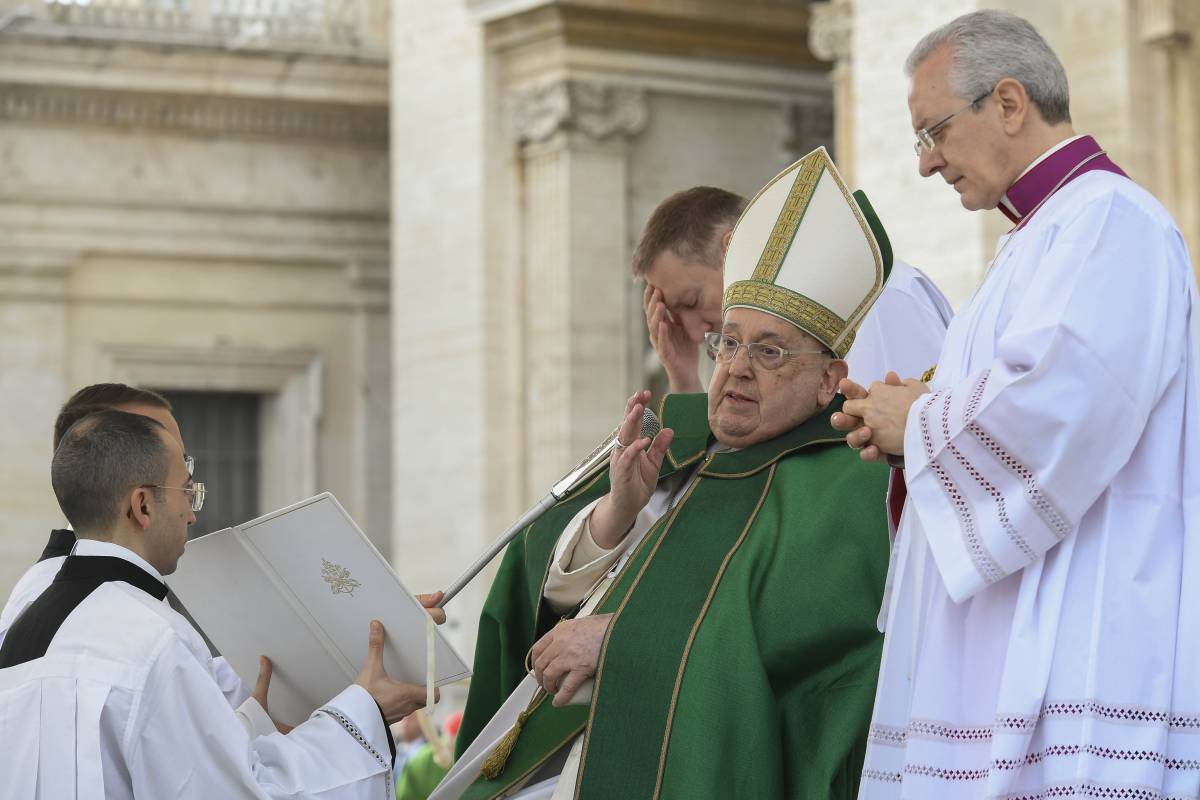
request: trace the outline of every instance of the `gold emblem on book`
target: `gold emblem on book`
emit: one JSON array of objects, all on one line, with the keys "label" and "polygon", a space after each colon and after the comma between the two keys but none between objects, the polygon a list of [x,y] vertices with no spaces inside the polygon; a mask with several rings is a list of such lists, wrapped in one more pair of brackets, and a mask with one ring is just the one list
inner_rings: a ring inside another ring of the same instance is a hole
[{"label": "gold emblem on book", "polygon": [[352,578],[349,570],[339,565],[330,562],[322,557],[322,576],[324,581],[329,584],[333,594],[348,594],[353,596],[353,591],[361,586],[360,582]]}]

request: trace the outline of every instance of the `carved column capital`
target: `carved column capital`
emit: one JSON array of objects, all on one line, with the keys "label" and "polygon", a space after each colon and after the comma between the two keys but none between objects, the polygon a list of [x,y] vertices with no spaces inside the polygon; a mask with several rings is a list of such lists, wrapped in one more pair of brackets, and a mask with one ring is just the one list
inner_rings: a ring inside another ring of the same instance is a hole
[{"label": "carved column capital", "polygon": [[514,138],[523,143],[542,142],[560,132],[581,133],[596,142],[616,136],[634,136],[645,128],[649,116],[644,91],[638,88],[572,80],[566,80],[513,93],[511,121]]},{"label": "carved column capital", "polygon": [[815,2],[810,5],[809,48],[816,57],[825,61],[841,61],[850,59],[852,54],[853,0],[827,0],[823,2]]}]

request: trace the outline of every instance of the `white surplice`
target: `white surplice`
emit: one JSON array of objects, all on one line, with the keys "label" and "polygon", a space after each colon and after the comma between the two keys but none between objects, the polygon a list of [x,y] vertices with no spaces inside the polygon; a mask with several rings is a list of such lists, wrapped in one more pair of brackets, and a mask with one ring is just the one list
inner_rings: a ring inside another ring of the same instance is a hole
[{"label": "white surplice", "polygon": [[903,378],[918,378],[936,363],[953,310],[945,297],[928,276],[912,266],[896,260],[883,290],[857,331],[853,345],[846,358],[850,378],[866,386],[875,381],[882,381],[888,371],[895,371]]},{"label": "white surplice", "polygon": [[[14,587],[0,615],[0,645],[2,645],[7,632],[18,616],[50,586],[65,560],[66,556],[57,556],[37,562],[28,569]],[[213,675],[231,708],[237,709],[249,699],[250,691],[224,657],[219,656],[211,659]],[[76,542],[72,552],[78,555],[113,555],[126,559],[133,554],[123,548],[106,542],[84,539]],[[152,570],[142,559],[139,567]],[[124,552],[114,552],[111,547]]]},{"label": "white surplice", "polygon": [[1094,170],[1055,193],[1002,251],[982,286],[950,325],[931,389],[910,410],[904,440],[909,495],[893,560],[880,681],[860,795],[863,800],[906,798],[1120,798],[1154,800],[1200,797],[1200,386],[1197,360],[1200,338],[1196,286],[1186,248],[1173,221],[1154,198],[1124,177]]},{"label": "white surplice", "polygon": [[[374,699],[362,688],[352,685],[286,736],[276,733],[251,738],[242,719],[230,709],[215,680],[207,647],[188,622],[166,604],[125,582],[102,583],[65,619],[44,656],[0,672],[0,797],[60,800],[67,798],[196,798],[278,798],[309,797],[384,800],[394,796],[387,730]],[[129,553],[112,554],[133,561]]]}]

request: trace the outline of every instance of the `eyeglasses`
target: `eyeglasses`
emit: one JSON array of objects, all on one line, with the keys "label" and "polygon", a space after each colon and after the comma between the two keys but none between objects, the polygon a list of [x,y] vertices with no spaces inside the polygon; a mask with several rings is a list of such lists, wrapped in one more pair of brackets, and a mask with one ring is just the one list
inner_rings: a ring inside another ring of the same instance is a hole
[{"label": "eyeglasses", "polygon": [[743,344],[731,336],[719,332],[711,331],[705,334],[705,343],[709,353],[716,361],[723,363],[732,362],[740,349],[744,348],[752,364],[756,364],[766,370],[774,370],[780,367],[786,359],[808,354],[827,355],[823,350],[790,350],[774,345],[759,343]]},{"label": "eyeglasses", "polygon": [[932,153],[936,146],[935,136],[948,124],[951,119],[967,110],[976,106],[993,93],[995,86],[969,103],[928,128],[923,128],[915,132],[914,152],[920,158],[922,150]]},{"label": "eyeglasses", "polygon": [[194,466],[195,464],[194,457],[190,455],[184,455],[184,461],[189,477],[194,477]]},{"label": "eyeglasses", "polygon": [[206,488],[204,483],[200,482],[195,482],[189,487],[175,487],[159,485],[143,485],[138,488],[145,488],[168,489],[186,492],[191,494],[191,508],[193,512],[199,512],[203,507],[206,495]]}]

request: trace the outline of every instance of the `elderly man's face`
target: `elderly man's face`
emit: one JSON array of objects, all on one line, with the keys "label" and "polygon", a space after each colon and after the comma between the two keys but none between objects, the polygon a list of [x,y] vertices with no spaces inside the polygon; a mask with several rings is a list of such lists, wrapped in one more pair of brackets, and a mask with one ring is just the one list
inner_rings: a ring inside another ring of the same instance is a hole
[{"label": "elderly man's face", "polygon": [[[956,115],[937,131],[930,130],[937,145],[932,153],[922,148],[919,159],[919,171],[923,178],[938,174],[959,193],[962,205],[969,210],[991,209],[996,207],[1015,176],[1011,175],[1006,151],[1011,145],[1002,128],[995,97],[989,95],[974,108],[969,108]],[[950,89],[949,77],[954,49],[946,45],[933,53],[917,68],[912,76],[908,101],[914,131],[932,127],[976,98],[965,98]]]},{"label": "elderly man's face", "polygon": [[[727,446],[742,448],[772,439],[794,428],[832,401],[839,381],[847,375],[847,367],[844,361],[817,354],[808,354],[787,358],[777,370],[766,370],[754,365],[743,347],[731,362],[718,362],[708,391],[708,414],[710,427],[718,441]],[[822,349],[817,340],[786,321],[765,312],[746,308],[733,308],[726,314],[721,331],[745,344],[758,343],[775,345],[791,351],[809,351]]]}]

